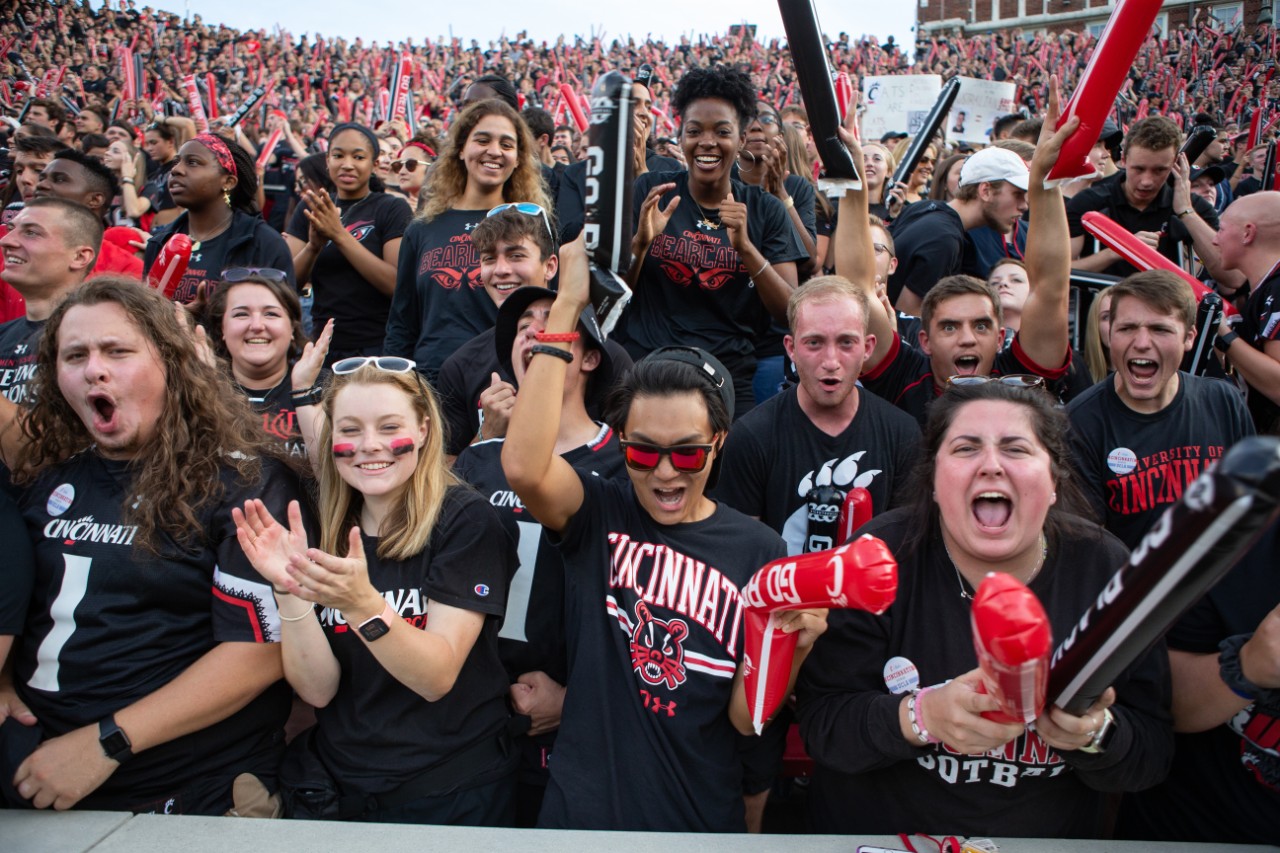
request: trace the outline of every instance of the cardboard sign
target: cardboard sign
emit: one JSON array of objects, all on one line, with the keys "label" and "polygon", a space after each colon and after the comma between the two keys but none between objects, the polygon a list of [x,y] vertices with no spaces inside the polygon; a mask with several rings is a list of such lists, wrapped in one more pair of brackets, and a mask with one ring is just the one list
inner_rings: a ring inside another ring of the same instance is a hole
[{"label": "cardboard sign", "polygon": [[961,90],[945,124],[947,140],[986,144],[991,141],[989,135],[995,120],[1001,116],[1016,112],[1016,85],[1012,82],[999,82],[965,77],[961,77]]},{"label": "cardboard sign", "polygon": [[868,76],[863,78],[863,102],[865,106],[861,128],[861,138],[865,140],[879,140],[887,131],[905,132],[914,136],[937,100],[943,82],[939,75],[902,75],[898,76]]}]

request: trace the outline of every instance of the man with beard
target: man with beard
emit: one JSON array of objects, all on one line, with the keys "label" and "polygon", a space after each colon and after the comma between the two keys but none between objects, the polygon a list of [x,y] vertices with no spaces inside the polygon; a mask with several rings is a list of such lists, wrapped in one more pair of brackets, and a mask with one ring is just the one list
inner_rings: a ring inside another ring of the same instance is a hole
[{"label": "man with beard", "polygon": [[892,232],[898,251],[899,266],[889,281],[888,291],[890,299],[900,312],[916,315],[920,314],[923,298],[940,279],[955,274],[977,274],[975,249],[967,234],[969,230],[986,226],[1002,234],[1010,234],[1027,207],[1028,167],[1014,152],[991,147],[971,156],[962,167],[956,197],[949,202],[929,201],[910,205],[894,223]]}]

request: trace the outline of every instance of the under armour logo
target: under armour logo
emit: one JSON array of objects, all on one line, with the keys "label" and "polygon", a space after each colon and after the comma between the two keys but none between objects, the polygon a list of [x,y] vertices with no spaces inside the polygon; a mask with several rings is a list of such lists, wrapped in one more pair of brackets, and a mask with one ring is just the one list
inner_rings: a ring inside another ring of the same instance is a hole
[{"label": "under armour logo", "polygon": [[25,354],[28,348],[28,344],[20,344],[15,347],[15,354],[20,355]]},{"label": "under armour logo", "polygon": [[464,226],[464,230],[469,234],[473,229],[473,228],[477,227],[479,223],[468,223]]}]

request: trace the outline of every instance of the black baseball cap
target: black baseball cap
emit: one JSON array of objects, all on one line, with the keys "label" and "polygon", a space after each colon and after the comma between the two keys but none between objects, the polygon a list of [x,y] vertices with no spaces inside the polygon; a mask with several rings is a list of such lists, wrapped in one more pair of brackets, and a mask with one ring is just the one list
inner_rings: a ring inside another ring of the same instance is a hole
[{"label": "black baseball cap", "polygon": [[[539,300],[556,298],[556,291],[543,287],[530,285],[518,288],[507,297],[499,308],[495,329],[494,339],[497,358],[500,366],[507,375],[514,378],[511,355],[516,338],[520,318],[528,307]],[[605,345],[605,336],[601,330],[592,307],[588,305],[581,313],[578,326],[589,346],[601,352],[601,362],[594,372],[593,387],[606,390],[613,385],[614,371],[612,360]]]},{"label": "black baseball cap", "polygon": [[1204,167],[1196,167],[1191,169],[1189,179],[1192,183],[1202,177],[1208,177],[1215,185],[1220,183],[1226,179],[1226,175],[1224,169],[1215,163]]},{"label": "black baseball cap", "polygon": [[[695,368],[699,373],[718,393],[732,422],[735,410],[735,393],[732,375],[717,358],[700,348],[681,346],[670,346],[655,350],[645,357],[641,362],[658,361],[672,361],[687,364]],[[714,459],[706,484],[706,489],[712,489],[717,484],[723,457],[723,447]]]}]

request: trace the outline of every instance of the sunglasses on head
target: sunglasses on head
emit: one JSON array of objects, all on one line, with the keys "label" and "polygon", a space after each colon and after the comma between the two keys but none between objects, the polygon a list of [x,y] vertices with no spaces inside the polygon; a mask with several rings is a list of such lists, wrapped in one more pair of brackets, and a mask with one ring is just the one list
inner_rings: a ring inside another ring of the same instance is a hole
[{"label": "sunglasses on head", "polygon": [[976,386],[993,382],[1020,389],[1044,388],[1045,381],[1043,377],[1031,374],[1008,374],[997,376],[971,375],[953,375],[947,381],[947,386]]},{"label": "sunglasses on head", "polygon": [[425,165],[424,161],[413,159],[398,159],[391,162],[389,170],[393,173],[399,173],[402,168],[408,173],[413,173],[417,169],[419,165]]},{"label": "sunglasses on head", "polygon": [[633,470],[642,471],[651,471],[657,468],[665,455],[669,459],[673,468],[682,473],[699,473],[705,468],[714,445],[680,445],[667,447],[646,443],[621,440],[619,444],[623,451],[626,465]]},{"label": "sunglasses on head", "polygon": [[540,205],[528,202],[512,202],[499,205],[491,209],[486,216],[486,218],[492,217],[508,209],[514,209],[525,215],[541,217],[554,244],[556,240],[556,236],[546,212]]},{"label": "sunglasses on head", "polygon": [[279,269],[260,267],[237,267],[223,270],[222,281],[229,284],[240,283],[254,278],[258,278],[279,283],[287,282],[288,278],[287,273]]},{"label": "sunglasses on head", "polygon": [[417,365],[415,361],[403,357],[387,356],[358,356],[339,360],[332,365],[331,369],[334,375],[342,375],[354,373],[367,365],[372,365],[377,369],[385,372],[405,374],[414,371]]}]

